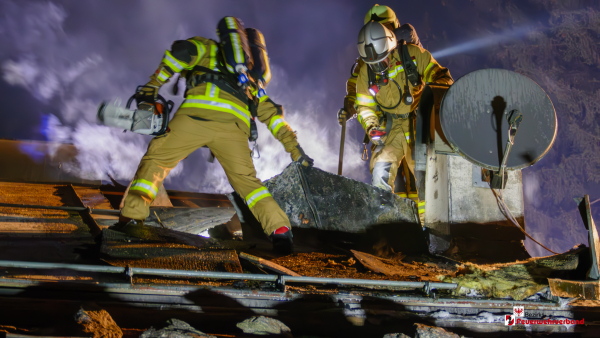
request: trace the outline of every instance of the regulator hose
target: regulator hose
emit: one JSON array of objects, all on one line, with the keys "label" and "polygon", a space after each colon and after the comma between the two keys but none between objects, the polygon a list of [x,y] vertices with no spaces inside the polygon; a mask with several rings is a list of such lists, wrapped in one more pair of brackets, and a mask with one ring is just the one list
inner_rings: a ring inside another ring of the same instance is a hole
[{"label": "regulator hose", "polygon": [[377,99],[376,95],[373,96],[373,97],[375,101],[381,108],[386,109],[394,109],[399,106],[402,101],[403,94],[402,93],[401,87],[399,85],[394,79],[390,77],[389,80],[396,84],[397,87],[399,91],[400,97],[397,104],[393,106],[389,107],[383,106]]}]

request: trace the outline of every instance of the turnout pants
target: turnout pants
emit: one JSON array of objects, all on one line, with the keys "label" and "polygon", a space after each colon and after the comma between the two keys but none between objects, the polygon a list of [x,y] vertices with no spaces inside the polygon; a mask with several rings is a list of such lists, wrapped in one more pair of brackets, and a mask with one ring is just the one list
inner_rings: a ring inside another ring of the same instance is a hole
[{"label": "turnout pants", "polygon": [[[237,193],[245,200],[251,211],[262,226],[265,233],[269,235],[282,226],[291,227],[288,218],[256,175],[251,156],[251,151],[248,146],[248,137],[245,132],[240,129],[235,122],[222,122],[198,120],[186,115],[177,113],[169,124],[170,131],[153,139],[137,170],[128,195],[125,200],[121,214],[126,217],[136,219],[146,219],[149,215],[149,207],[156,196],[158,189],[171,170],[183,159],[198,148],[207,145],[222,166],[230,183]],[[198,108],[184,108],[179,111],[192,112]]]},{"label": "turnout pants", "polygon": [[[404,173],[407,180],[407,185],[410,185],[410,176],[407,171],[409,170],[414,176],[415,162],[411,153],[410,143],[414,138],[411,134],[410,123],[414,123],[411,117],[404,119],[393,119],[393,124],[384,146],[375,147],[370,163],[370,170],[372,174],[372,185],[391,192],[395,192],[395,182],[399,167],[403,159],[407,164],[408,170]],[[419,199],[417,193],[410,190],[407,197],[411,198],[417,203],[420,214],[424,213],[425,207],[425,201]]]}]

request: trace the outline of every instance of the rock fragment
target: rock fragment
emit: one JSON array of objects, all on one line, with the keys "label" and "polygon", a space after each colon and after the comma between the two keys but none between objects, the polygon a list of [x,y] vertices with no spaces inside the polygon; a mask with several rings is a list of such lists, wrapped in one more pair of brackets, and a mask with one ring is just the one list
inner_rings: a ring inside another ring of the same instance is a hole
[{"label": "rock fragment", "polygon": [[286,332],[291,332],[290,328],[281,322],[277,320],[268,317],[262,316],[256,316],[245,320],[241,322],[236,325],[238,328],[242,329],[244,333],[256,334],[257,335],[280,334]]},{"label": "rock fragment", "polygon": [[447,331],[442,328],[429,326],[416,323],[416,331],[415,338],[462,338],[458,335]]},{"label": "rock fragment", "polygon": [[91,333],[94,338],[119,338],[123,337],[123,332],[108,313],[104,310],[92,311],[87,311],[80,309],[75,316],[77,323],[84,326],[84,332]]},{"label": "rock fragment", "polygon": [[383,338],[411,338],[411,337],[405,334],[401,333],[389,333],[384,335]]},{"label": "rock fragment", "polygon": [[157,330],[152,327],[140,335],[140,338],[218,338],[215,336],[209,335],[197,330],[190,325],[183,321],[174,318],[167,321],[168,326],[162,329]]}]

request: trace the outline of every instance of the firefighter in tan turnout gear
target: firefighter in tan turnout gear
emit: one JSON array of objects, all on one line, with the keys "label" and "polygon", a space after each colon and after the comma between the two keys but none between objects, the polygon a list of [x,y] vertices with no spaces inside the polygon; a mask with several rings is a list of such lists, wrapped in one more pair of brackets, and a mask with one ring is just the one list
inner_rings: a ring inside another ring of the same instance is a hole
[{"label": "firefighter in tan turnout gear", "polygon": [[254,118],[267,125],[273,136],[280,141],[293,160],[309,166],[313,163],[298,144],[295,134],[284,119],[282,107],[271,100],[264,90],[271,77],[263,35],[258,30],[250,28],[244,29],[242,22],[234,17],[224,17],[216,27],[221,42],[199,37],[174,42],[170,50],[166,51],[162,61],[143,92],[137,93],[138,104],[152,101],[160,87],[176,73],[186,78],[187,88],[185,100],[169,124],[169,130],[151,141],[132,182],[129,194],[125,200],[118,226],[131,221],[142,220],[149,216],[149,208],[165,178],[178,162],[200,147],[207,146],[221,164],[232,187],[242,197],[273,243],[274,249],[281,251],[292,251],[292,237],[289,219],[257,177],[248,143],[257,136]]},{"label": "firefighter in tan turnout gear", "polygon": [[[373,150],[370,165],[373,185],[388,190],[394,191],[394,183],[400,163],[404,157],[414,175],[414,162],[410,150],[411,114],[417,107],[424,83],[452,84],[453,82],[448,69],[441,67],[428,51],[416,45],[399,42],[391,31],[379,22],[370,21],[359,32],[358,47],[361,58],[367,66],[361,67],[357,79],[355,104],[359,121],[375,146]],[[418,203],[424,205],[424,200]]]},{"label": "firefighter in tan turnout gear", "polygon": [[[393,32],[397,40],[403,39],[407,43],[413,44],[422,47],[419,39],[413,26],[408,23],[401,25],[394,11],[387,6],[379,5],[374,5],[366,14],[364,20],[364,25],[373,20],[378,22]],[[338,118],[341,125],[343,119],[349,120],[357,115],[355,107],[356,93],[356,84],[359,73],[366,63],[359,57],[352,68],[351,75],[346,84],[347,94],[344,99],[344,109]],[[425,201],[419,201],[415,178],[408,166],[407,158],[401,160],[400,173],[402,173],[401,181],[405,180],[405,184],[395,188],[395,190],[400,197],[409,198],[419,204],[419,214],[423,213]],[[410,146],[410,139],[414,139],[414,135],[405,135]],[[414,117],[411,118],[414,124]]]}]

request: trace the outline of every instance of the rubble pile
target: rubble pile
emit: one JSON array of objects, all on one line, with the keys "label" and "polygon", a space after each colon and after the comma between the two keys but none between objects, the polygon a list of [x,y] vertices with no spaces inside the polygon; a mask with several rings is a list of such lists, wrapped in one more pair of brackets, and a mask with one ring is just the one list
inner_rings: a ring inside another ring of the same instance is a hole
[{"label": "rubble pile", "polygon": [[119,338],[123,337],[123,332],[108,313],[104,310],[92,311],[87,311],[80,309],[75,316],[77,323],[83,325],[85,333],[91,333],[93,338]]},{"label": "rubble pile", "polygon": [[419,257],[422,262],[416,262],[406,263],[399,260],[386,259],[353,250],[354,256],[313,252],[314,253],[298,253],[274,259],[272,261],[301,275],[315,277],[370,279],[382,280],[415,281],[428,280],[437,282],[440,275],[453,275],[455,270],[452,265],[434,261],[433,257]]},{"label": "rubble pile", "polygon": [[562,254],[539,258],[532,258],[528,260],[504,264],[479,265],[471,263],[465,263],[460,271],[454,276],[439,276],[440,281],[457,283],[459,286],[454,292],[457,296],[477,295],[489,298],[504,298],[509,297],[515,300],[522,300],[535,294],[548,286],[548,277],[576,277],[577,269],[581,258],[589,255],[588,248],[580,247]]}]

